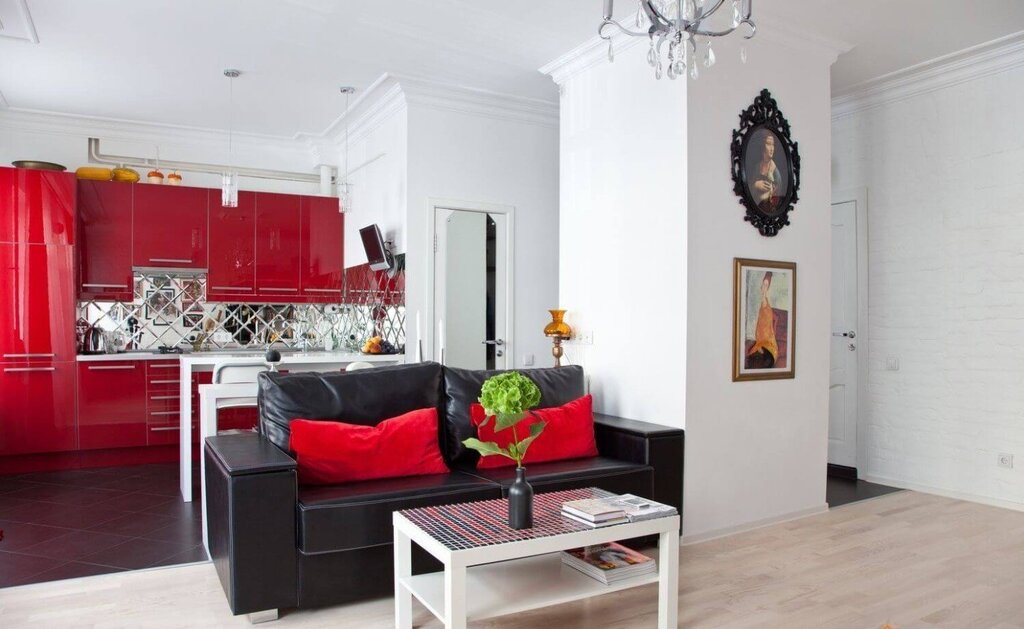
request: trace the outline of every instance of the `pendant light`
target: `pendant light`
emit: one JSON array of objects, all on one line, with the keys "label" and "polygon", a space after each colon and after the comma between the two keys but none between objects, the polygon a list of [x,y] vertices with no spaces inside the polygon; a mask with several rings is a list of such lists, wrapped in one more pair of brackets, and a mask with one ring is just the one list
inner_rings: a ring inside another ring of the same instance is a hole
[{"label": "pendant light", "polygon": [[351,185],[348,181],[349,165],[348,159],[349,153],[349,112],[350,96],[355,92],[355,88],[350,86],[344,86],[340,88],[340,92],[345,95],[345,127],[344,152],[342,173],[337,184],[337,194],[339,201],[339,208],[342,213],[350,211],[352,207],[352,192]]},{"label": "pendant light", "polygon": [[234,170],[233,149],[233,120],[234,116],[233,101],[233,81],[242,73],[236,69],[225,69],[223,73],[229,80],[229,111],[228,134],[228,167],[222,175],[222,207],[238,207],[238,173]]}]

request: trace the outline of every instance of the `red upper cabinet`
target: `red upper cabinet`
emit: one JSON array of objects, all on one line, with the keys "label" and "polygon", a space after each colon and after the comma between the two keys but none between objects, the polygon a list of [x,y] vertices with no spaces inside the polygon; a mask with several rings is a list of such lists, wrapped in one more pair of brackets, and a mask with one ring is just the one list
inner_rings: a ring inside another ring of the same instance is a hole
[{"label": "red upper cabinet", "polygon": [[134,185],[117,182],[78,180],[78,226],[79,298],[86,299],[121,301],[131,301],[133,296],[132,252],[129,244],[132,240],[132,206]]},{"label": "red upper cabinet", "polygon": [[54,363],[5,363],[0,366],[0,455],[14,455],[76,450],[75,391],[76,366],[74,362]]},{"label": "red upper cabinet", "polygon": [[208,267],[207,252],[208,210],[210,190],[201,188],[144,184],[134,184],[133,221],[133,265],[138,267],[204,269]]},{"label": "red upper cabinet", "polygon": [[75,210],[75,177],[72,173],[2,167],[0,171],[0,242],[18,242],[23,243],[69,245],[74,244]]},{"label": "red upper cabinet", "polygon": [[262,300],[272,303],[286,303],[296,301],[300,290],[300,268],[301,252],[300,215],[301,197],[296,195],[256,193],[256,290]]},{"label": "red upper cabinet", "polygon": [[11,243],[0,243],[0,362],[37,361],[69,361],[75,359],[75,328],[76,314],[73,284],[73,246]]},{"label": "red upper cabinet", "polygon": [[302,197],[301,210],[301,292],[307,302],[340,303],[341,297],[343,268],[344,216],[339,210],[338,199],[330,197]]},{"label": "red upper cabinet", "polygon": [[143,361],[96,361],[78,363],[78,422],[79,448],[83,450],[126,447],[147,446],[147,410],[145,365]]},{"label": "red upper cabinet", "polygon": [[256,195],[251,192],[239,192],[237,208],[225,208],[214,202],[210,209],[209,238],[209,264],[207,288],[207,298],[211,301],[250,301],[255,295],[256,265]]}]

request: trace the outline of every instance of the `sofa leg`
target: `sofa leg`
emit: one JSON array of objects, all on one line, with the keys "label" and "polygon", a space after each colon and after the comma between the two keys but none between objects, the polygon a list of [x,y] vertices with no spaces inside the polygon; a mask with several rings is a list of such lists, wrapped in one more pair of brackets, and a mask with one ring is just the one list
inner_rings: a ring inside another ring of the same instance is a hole
[{"label": "sofa leg", "polygon": [[250,624],[258,624],[268,622],[275,621],[279,618],[278,609],[271,609],[269,610],[264,610],[257,612],[249,613],[247,616]]}]

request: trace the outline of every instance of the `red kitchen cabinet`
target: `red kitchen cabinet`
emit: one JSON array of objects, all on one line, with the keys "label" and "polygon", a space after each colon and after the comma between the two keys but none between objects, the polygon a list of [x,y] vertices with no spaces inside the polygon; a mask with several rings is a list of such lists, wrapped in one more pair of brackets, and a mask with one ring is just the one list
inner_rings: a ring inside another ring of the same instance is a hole
[{"label": "red kitchen cabinet", "polygon": [[199,188],[144,184],[134,184],[132,258],[134,266],[154,268],[206,269],[208,265],[207,252],[209,189]]},{"label": "red kitchen cabinet", "polygon": [[207,301],[220,302],[249,301],[255,296],[256,266],[256,194],[249,192],[239,192],[237,208],[226,208],[214,203],[210,210],[209,241],[209,264],[207,288]]},{"label": "red kitchen cabinet", "polygon": [[256,290],[261,300],[270,303],[290,303],[296,301],[300,291],[300,269],[301,251],[300,214],[301,198],[296,195],[256,193]]},{"label": "red kitchen cabinet", "polygon": [[0,362],[44,361],[51,362],[73,361],[75,357],[75,329],[76,313],[73,289],[73,246],[11,243],[0,243]]},{"label": "red kitchen cabinet", "polygon": [[74,362],[51,363],[7,363],[0,366],[0,455],[14,455],[70,451],[76,450],[75,393],[76,370]]},{"label": "red kitchen cabinet", "polygon": [[34,244],[74,245],[75,211],[75,177],[72,173],[2,167],[0,171],[0,242],[16,242]]},{"label": "red kitchen cabinet", "polygon": [[132,250],[130,244],[132,240],[132,216],[133,192],[136,186],[119,182],[78,180],[78,262],[79,274],[78,295],[84,300],[132,301],[133,295]]},{"label": "red kitchen cabinet", "polygon": [[340,303],[341,297],[343,268],[344,216],[339,210],[338,199],[331,197],[301,197],[301,272],[300,283],[301,293],[307,302],[332,303]]},{"label": "red kitchen cabinet", "polygon": [[79,448],[82,450],[147,446],[146,391],[145,364],[141,361],[90,361],[79,363],[78,388],[78,420]]}]

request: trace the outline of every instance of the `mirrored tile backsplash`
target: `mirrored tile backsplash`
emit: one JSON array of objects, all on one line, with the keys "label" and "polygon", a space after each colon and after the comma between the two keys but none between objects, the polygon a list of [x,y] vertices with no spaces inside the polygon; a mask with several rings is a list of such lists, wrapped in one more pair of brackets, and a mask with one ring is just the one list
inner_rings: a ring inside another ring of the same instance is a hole
[{"label": "mirrored tile backsplash", "polygon": [[373,272],[366,265],[346,269],[341,304],[233,304],[206,302],[206,275],[135,274],[132,302],[79,301],[77,326],[80,339],[90,326],[103,330],[108,345],[117,350],[154,350],[162,346],[188,348],[197,351],[275,346],[305,350],[332,349],[359,351],[365,339],[379,335],[401,351],[405,343],[404,260],[400,258],[397,273],[393,278],[382,272]]}]

